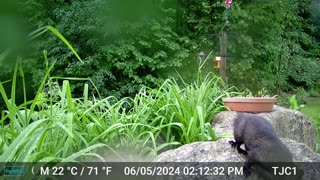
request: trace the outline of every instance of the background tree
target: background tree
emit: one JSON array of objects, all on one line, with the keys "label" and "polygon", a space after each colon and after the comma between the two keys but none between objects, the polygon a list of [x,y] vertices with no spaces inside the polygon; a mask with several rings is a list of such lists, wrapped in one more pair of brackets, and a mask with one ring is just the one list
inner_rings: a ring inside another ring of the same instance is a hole
[{"label": "background tree", "polygon": [[[274,0],[270,1],[262,0],[234,0],[228,15],[229,26],[226,26],[226,13],[223,0],[219,1],[209,0],[180,0],[176,1],[166,0],[141,0],[134,3],[130,0],[114,0],[104,1],[82,0],[25,0],[18,3],[21,7],[20,12],[27,20],[28,26],[25,30],[29,32],[45,25],[51,25],[57,28],[70,42],[84,60],[84,64],[79,63],[63,43],[51,34],[45,34],[42,38],[23,47],[21,52],[34,52],[22,54],[25,71],[32,77],[33,87],[37,87],[43,75],[44,69],[42,50],[47,49],[49,59],[58,61],[52,75],[64,77],[87,77],[91,79],[99,90],[102,96],[113,95],[120,97],[134,95],[142,85],[153,87],[160,81],[169,76],[177,76],[177,71],[184,79],[192,81],[196,78],[199,61],[198,52],[203,51],[207,54],[212,51],[212,56],[219,55],[219,34],[222,28],[228,33],[228,83],[235,85],[242,89],[249,89],[253,91],[258,91],[263,88],[267,89],[273,94],[279,94],[283,91],[289,92],[301,87],[305,89],[319,88],[319,52],[319,18],[320,6],[318,0]],[[81,95],[83,87],[83,82],[75,82],[72,87],[75,94]],[[203,72],[213,71],[213,63],[210,59],[204,67]],[[4,76],[5,72],[10,75],[10,67],[6,66],[7,71],[2,71],[2,81],[7,80]]]},{"label": "background tree", "polygon": [[231,20],[229,44],[229,50],[231,59],[229,71],[230,75],[230,82],[242,88],[248,88],[256,91],[262,88],[266,88],[279,95],[283,91],[293,90],[295,87],[302,86],[305,88],[310,88],[317,83],[319,71],[319,64],[317,60],[319,54],[313,52],[320,47],[318,43],[312,35],[312,29],[313,25],[310,21],[310,1],[290,1],[286,0],[278,1],[268,1],[261,0],[257,1],[238,1],[234,3],[231,15]]}]

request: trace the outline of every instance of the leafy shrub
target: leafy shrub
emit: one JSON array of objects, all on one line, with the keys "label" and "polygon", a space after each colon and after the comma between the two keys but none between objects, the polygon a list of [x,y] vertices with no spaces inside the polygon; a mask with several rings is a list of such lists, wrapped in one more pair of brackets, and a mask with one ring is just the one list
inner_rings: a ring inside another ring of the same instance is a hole
[{"label": "leafy shrub", "polygon": [[290,103],[289,100],[292,95],[293,94],[287,94],[289,93],[282,92],[280,96],[277,97],[277,104],[281,106],[289,108],[290,107]]},{"label": "leafy shrub", "polygon": [[296,95],[292,95],[289,99],[290,105],[290,109],[299,110],[305,106],[303,105],[298,105],[297,98],[296,100]]},{"label": "leafy shrub", "polygon": [[[52,36],[47,36],[40,40],[42,41],[35,45],[38,49],[48,49],[48,57],[57,61],[51,75],[62,77],[75,77],[90,78],[102,96],[115,96],[118,98],[129,96],[133,97],[140,89],[144,85],[151,87],[155,87],[161,83],[161,76],[163,71],[172,68],[180,67],[184,60],[188,57],[190,53],[187,47],[190,43],[188,37],[179,36],[175,31],[175,11],[171,8],[164,9],[161,4],[161,0],[153,1],[144,0],[134,3],[129,0],[93,1],[79,1],[63,2],[38,3],[38,5],[49,11],[40,12],[51,19],[57,29],[67,37],[70,42],[84,59],[84,63],[76,62],[72,62],[73,56],[65,45]],[[41,64],[41,60],[34,58],[37,62],[37,68],[32,68],[33,77],[33,81],[37,87],[42,77],[38,75]],[[81,96],[82,90],[82,82],[74,82],[71,86],[75,96]],[[46,19],[40,18],[38,23],[44,23]],[[90,92],[95,92],[93,86],[89,86]]]},{"label": "leafy shrub", "polygon": [[307,99],[309,96],[309,94],[304,88],[300,87],[301,88],[297,88],[296,91],[296,95],[298,104],[306,104],[307,100]]},{"label": "leafy shrub", "polygon": [[313,88],[308,91],[308,92],[311,98],[312,97],[319,97],[320,95],[320,93],[314,88]]},{"label": "leafy shrub", "polygon": [[309,89],[313,87],[316,83],[317,84],[320,77],[320,63],[312,59],[308,59],[306,58],[304,59],[291,61],[289,66],[288,73],[292,84],[298,86],[304,87],[305,89]]}]

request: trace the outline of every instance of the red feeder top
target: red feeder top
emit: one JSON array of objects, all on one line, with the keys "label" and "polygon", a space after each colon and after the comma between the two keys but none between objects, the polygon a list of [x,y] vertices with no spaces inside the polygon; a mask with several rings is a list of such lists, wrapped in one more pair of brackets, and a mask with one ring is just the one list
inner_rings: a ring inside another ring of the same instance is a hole
[{"label": "red feeder top", "polygon": [[232,0],[225,0],[225,7],[228,8],[231,6],[232,2]]}]

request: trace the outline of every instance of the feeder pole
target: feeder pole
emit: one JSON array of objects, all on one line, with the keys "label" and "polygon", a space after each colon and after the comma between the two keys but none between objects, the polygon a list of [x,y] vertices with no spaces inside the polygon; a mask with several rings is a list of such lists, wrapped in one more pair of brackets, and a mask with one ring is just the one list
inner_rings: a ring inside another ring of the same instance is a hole
[{"label": "feeder pole", "polygon": [[225,13],[226,21],[221,30],[220,35],[220,47],[221,65],[219,74],[222,79],[226,85],[227,83],[227,79],[226,75],[227,63],[226,64],[227,56],[227,32],[224,31],[226,25],[227,27],[229,24],[228,18],[230,9],[232,2],[232,0],[225,0],[225,5],[226,9]]},{"label": "feeder pole", "polygon": [[219,74],[223,81],[227,84],[226,71],[227,62],[226,64],[227,57],[227,34],[222,28],[220,35],[220,51],[221,61],[221,65]]}]

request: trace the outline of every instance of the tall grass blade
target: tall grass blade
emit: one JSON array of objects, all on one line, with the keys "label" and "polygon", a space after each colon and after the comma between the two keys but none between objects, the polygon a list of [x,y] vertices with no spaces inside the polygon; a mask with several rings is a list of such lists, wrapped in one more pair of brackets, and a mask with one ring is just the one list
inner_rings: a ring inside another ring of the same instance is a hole
[{"label": "tall grass blade", "polygon": [[102,99],[97,87],[96,86],[90,78],[85,78],[69,77],[63,77],[53,76],[49,78],[52,79],[57,79],[58,81],[58,79],[62,80],[60,79],[66,80],[70,80],[85,81],[89,81],[94,88],[96,92],[98,95],[99,99]]},{"label": "tall grass blade", "polygon": [[43,34],[49,30],[47,27],[42,27],[32,32],[28,35],[29,39],[32,40],[38,37]]},{"label": "tall grass blade", "polygon": [[76,160],[77,157],[78,159],[78,157],[87,155],[88,152],[90,152],[95,149],[102,147],[109,147],[105,144],[97,143],[99,144],[95,144],[88,147],[73,154],[68,157],[64,158],[61,162],[72,162]]},{"label": "tall grass blade", "polygon": [[51,26],[46,26],[46,28],[52,32],[65,43],[68,47],[74,54],[81,63],[84,63],[80,57],[70,43],[66,40],[62,34],[53,27]]},{"label": "tall grass blade", "polygon": [[14,161],[19,162],[30,162],[31,153],[36,149],[37,145],[39,142],[41,134],[45,132],[45,131],[41,130],[43,131],[39,131],[31,135],[33,136],[29,138],[33,140],[29,140],[21,149],[21,151],[18,155],[17,159]]},{"label": "tall grass blade", "polygon": [[197,113],[199,118],[198,119],[200,123],[200,125],[201,139],[199,140],[204,141],[205,139],[205,120],[203,114],[203,110],[201,106],[197,106],[197,109],[198,113]]},{"label": "tall grass blade", "polygon": [[83,94],[84,102],[84,108],[87,109],[88,103],[88,85],[89,84],[85,83]]},{"label": "tall grass blade", "polygon": [[[16,65],[14,69],[13,80],[12,78],[11,94],[11,106],[10,110],[13,112],[10,112],[14,115],[16,104],[15,106],[16,89],[17,75],[18,67],[18,63],[16,63]],[[13,118],[9,118],[12,120],[13,120]]]},{"label": "tall grass blade", "polygon": [[46,27],[42,27],[34,31],[29,34],[29,39],[32,40],[38,37],[43,34],[49,30],[53,33],[61,40],[62,40],[73,53],[81,63],[84,63],[80,57],[77,53],[75,49],[72,46],[58,30],[51,26],[44,26]]},{"label": "tall grass blade", "polygon": [[23,130],[19,135],[10,145],[6,151],[1,155],[0,156],[0,162],[12,162],[15,160],[15,156],[17,152],[20,148],[24,146],[25,142],[27,142],[35,131],[45,122],[48,120],[46,119],[42,119],[44,120],[39,120],[32,123]]},{"label": "tall grass blade", "polygon": [[0,54],[0,66],[4,60],[10,52],[10,49],[8,49],[6,50]]}]

